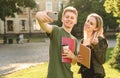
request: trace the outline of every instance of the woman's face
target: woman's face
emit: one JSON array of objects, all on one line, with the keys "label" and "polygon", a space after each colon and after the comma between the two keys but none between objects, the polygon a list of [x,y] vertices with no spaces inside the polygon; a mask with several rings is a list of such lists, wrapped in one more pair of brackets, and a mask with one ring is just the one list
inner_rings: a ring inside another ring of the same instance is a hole
[{"label": "woman's face", "polygon": [[90,16],[90,17],[87,18],[85,23],[84,26],[84,31],[88,32],[89,33],[94,31],[98,28],[96,28],[97,23],[95,17]]}]

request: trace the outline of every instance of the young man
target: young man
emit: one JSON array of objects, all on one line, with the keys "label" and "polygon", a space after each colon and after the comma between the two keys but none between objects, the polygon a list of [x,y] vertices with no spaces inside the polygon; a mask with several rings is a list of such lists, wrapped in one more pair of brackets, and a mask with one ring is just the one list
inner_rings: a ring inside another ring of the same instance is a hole
[{"label": "young man", "polygon": [[[51,25],[47,24],[54,21],[46,14],[49,13],[45,11],[39,12],[37,12],[36,17],[41,27],[47,34],[50,39],[50,43],[49,56],[49,62],[48,73],[47,78],[73,78],[73,71],[72,73],[70,66],[71,68],[71,63],[74,64],[76,63],[76,56],[74,55],[77,55],[77,40],[71,33],[71,31],[74,26],[77,22],[77,18],[78,14],[77,10],[73,7],[69,6],[70,7],[66,7],[63,12],[61,20],[63,24],[62,23],[62,27],[60,27],[53,25]],[[73,39],[75,44],[74,45],[74,49],[72,52],[69,48],[67,51],[68,52],[62,53],[62,40],[63,36],[64,38],[68,38]],[[71,62],[69,63],[63,62],[62,60],[62,56],[64,56],[63,58],[67,58],[71,59]]]}]

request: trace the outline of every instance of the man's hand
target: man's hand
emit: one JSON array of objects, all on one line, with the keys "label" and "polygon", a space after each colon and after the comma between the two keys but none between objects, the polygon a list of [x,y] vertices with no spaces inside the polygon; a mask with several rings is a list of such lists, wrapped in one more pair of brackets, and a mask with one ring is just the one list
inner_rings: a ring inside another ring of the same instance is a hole
[{"label": "man's hand", "polygon": [[37,12],[36,15],[37,16],[35,16],[39,23],[41,28],[46,32],[49,33],[53,32],[52,31],[52,26],[48,24],[46,24],[54,21],[48,16],[46,11],[39,11],[41,12]]},{"label": "man's hand", "polygon": [[48,16],[46,11],[39,11],[41,12],[37,12],[35,17],[37,18],[39,22],[44,23],[49,23],[54,21]]}]

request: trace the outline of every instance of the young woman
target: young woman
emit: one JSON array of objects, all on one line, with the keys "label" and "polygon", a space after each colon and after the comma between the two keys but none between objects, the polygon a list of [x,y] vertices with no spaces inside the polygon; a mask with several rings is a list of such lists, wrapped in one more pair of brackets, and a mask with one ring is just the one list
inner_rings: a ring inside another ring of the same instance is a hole
[{"label": "young woman", "polygon": [[[104,78],[105,74],[105,73],[103,66],[104,62],[105,64],[106,52],[108,46],[107,41],[104,36],[103,33],[103,21],[101,17],[102,16],[97,15],[99,14],[93,13],[91,14],[89,14],[84,25],[84,37],[81,41],[81,45],[82,44],[90,48],[91,52],[91,58],[90,65],[90,69],[86,67],[78,62],[78,65],[80,65],[79,74],[81,73],[82,78]],[[78,60],[81,61],[83,61],[81,60],[85,58],[80,55],[78,55]]]}]

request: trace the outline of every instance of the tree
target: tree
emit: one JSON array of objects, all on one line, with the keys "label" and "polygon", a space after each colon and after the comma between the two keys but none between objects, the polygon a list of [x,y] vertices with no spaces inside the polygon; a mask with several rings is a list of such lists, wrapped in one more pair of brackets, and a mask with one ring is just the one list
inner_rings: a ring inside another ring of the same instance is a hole
[{"label": "tree", "polygon": [[70,0],[68,4],[68,6],[71,5],[69,6],[74,6],[78,11],[79,15],[78,18],[78,22],[76,26],[73,30],[74,35],[75,34],[77,33],[81,33],[81,32],[77,32],[76,29],[80,29],[80,31],[84,28],[81,27],[83,27],[85,20],[88,15],[89,14],[94,12],[102,16],[104,23],[104,29],[106,29],[108,25],[109,26],[113,28],[115,28],[114,24],[115,25],[119,26],[118,25],[118,22],[117,24],[115,20],[117,19],[111,15],[113,14],[107,14],[104,8],[103,3],[104,5],[104,0]]},{"label": "tree", "polygon": [[106,12],[109,13],[111,13],[112,12],[114,17],[120,17],[120,0],[106,0],[104,4]]},{"label": "tree", "polygon": [[94,12],[95,12],[100,15],[102,16],[104,23],[104,29],[106,30],[108,26],[113,29],[116,29],[115,25],[116,26],[118,26],[118,23],[116,21],[117,18],[112,16],[112,13],[108,13],[110,14],[106,13],[104,6],[103,6],[105,1],[103,0],[98,0],[100,1],[95,1],[93,2],[91,11]]},{"label": "tree", "polygon": [[[103,5],[105,1],[103,0],[69,0],[69,2],[66,7],[69,6],[74,6],[77,10],[79,14],[78,15],[78,21],[75,27],[73,28],[72,33],[73,35],[77,37],[77,38],[82,37],[81,34],[82,36],[82,31],[84,23],[86,19],[87,15],[93,12],[97,13],[102,16],[104,23],[104,28],[106,31],[108,25],[110,28],[115,28],[113,29],[117,28],[114,26],[118,26],[118,23],[116,21],[117,18],[112,16],[112,13],[108,14],[106,12]],[[61,9],[61,11],[59,13],[59,20],[54,24],[60,25],[61,27],[61,22],[60,22],[63,9]]]},{"label": "tree", "polygon": [[14,13],[19,13],[17,14],[22,13],[21,7],[25,7],[23,8],[28,7],[32,8],[31,9],[35,7],[36,4],[34,0],[0,0],[0,19],[4,21],[4,35],[3,40],[4,38],[4,42],[5,44],[7,40],[6,39],[6,31],[5,18],[9,16],[15,17],[13,16],[15,16]]},{"label": "tree", "polygon": [[[119,26],[120,24],[120,0],[106,0],[104,4],[106,12],[109,13],[113,13],[113,16],[118,18]],[[112,67],[120,70],[120,32],[118,32],[117,35],[117,39],[116,40],[117,42],[115,47],[114,48],[112,58],[110,61],[110,64]]]}]

